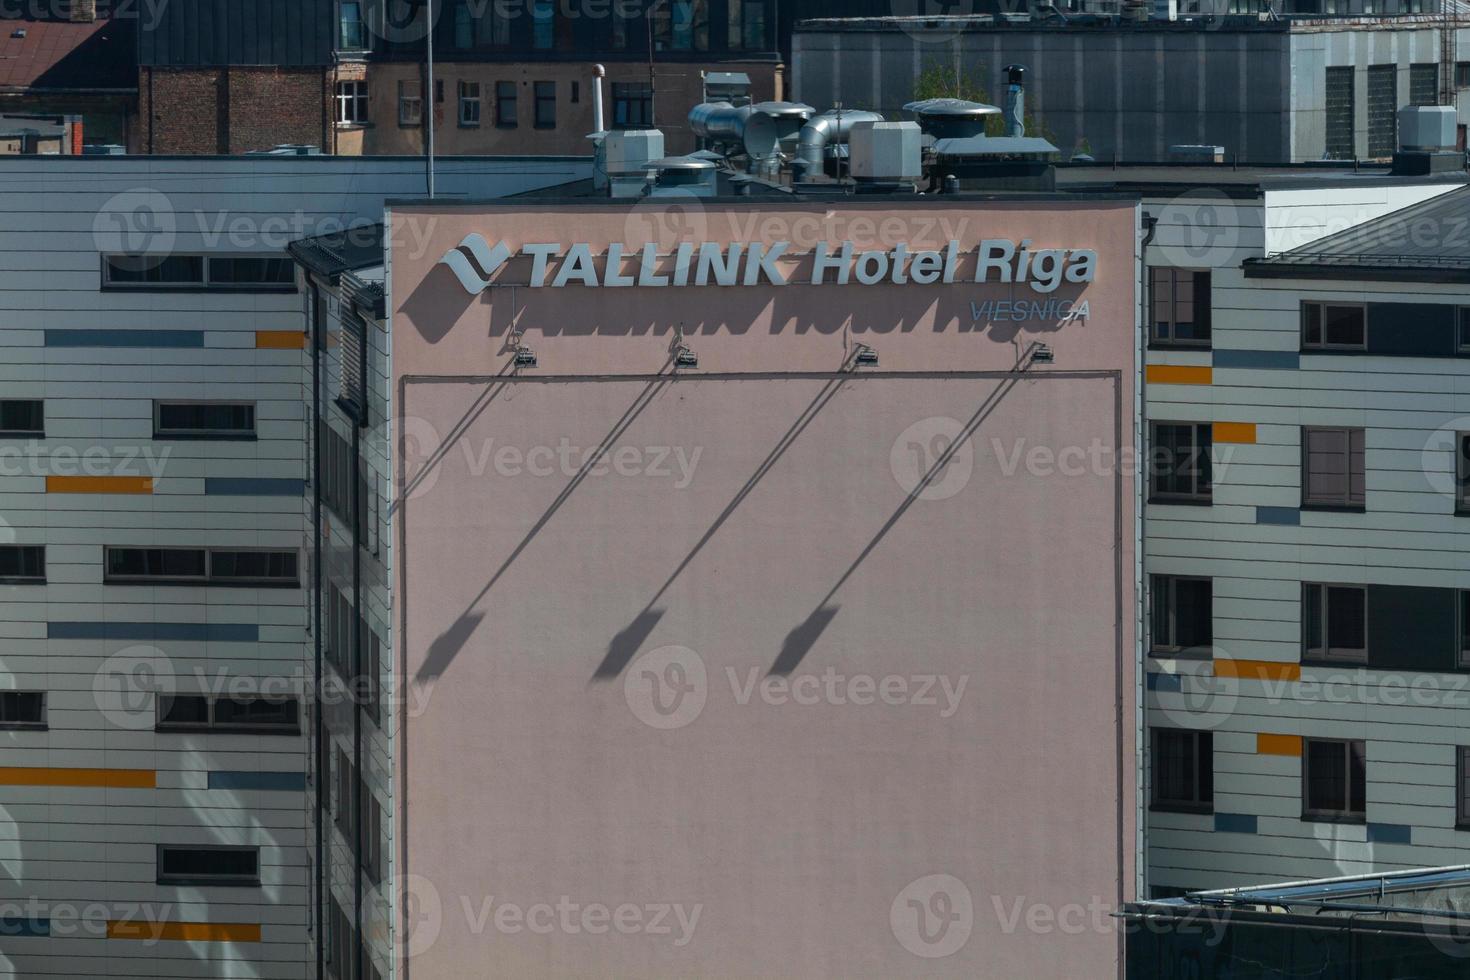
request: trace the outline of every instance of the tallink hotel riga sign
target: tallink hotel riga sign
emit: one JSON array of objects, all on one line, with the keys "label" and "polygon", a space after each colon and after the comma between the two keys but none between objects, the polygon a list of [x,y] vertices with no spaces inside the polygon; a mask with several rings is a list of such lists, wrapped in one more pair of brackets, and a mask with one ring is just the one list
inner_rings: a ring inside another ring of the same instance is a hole
[{"label": "tallink hotel riga sign", "polygon": [[[530,288],[594,287],[783,286],[794,284],[950,284],[958,282],[963,249],[958,241],[951,241],[943,250],[915,249],[901,243],[888,250],[857,251],[850,240],[837,244],[821,242],[811,254],[810,277],[789,278],[781,260],[797,258],[789,242],[749,243],[684,242],[673,251],[671,267],[653,242],[632,251],[617,243],[608,246],[600,270],[591,244],[525,244],[519,253],[532,258]],[[974,283],[1023,283],[1040,295],[1053,292],[1064,283],[1091,283],[1095,278],[1097,253],[1090,249],[1034,249],[1030,240],[986,239],[975,250]],[[490,286],[495,274],[517,254],[502,241],[492,247],[480,234],[471,234],[441,259],[470,294],[477,295]]]}]

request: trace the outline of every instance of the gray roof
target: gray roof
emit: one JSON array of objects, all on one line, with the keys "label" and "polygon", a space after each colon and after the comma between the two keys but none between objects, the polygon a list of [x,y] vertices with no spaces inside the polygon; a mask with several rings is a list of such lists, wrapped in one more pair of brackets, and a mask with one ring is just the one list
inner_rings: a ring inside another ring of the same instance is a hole
[{"label": "gray roof", "polygon": [[1470,187],[1461,187],[1376,219],[1371,220],[1290,251],[1246,262],[1246,274],[1255,277],[1284,277],[1309,274],[1314,277],[1422,281],[1464,281],[1470,278]]}]

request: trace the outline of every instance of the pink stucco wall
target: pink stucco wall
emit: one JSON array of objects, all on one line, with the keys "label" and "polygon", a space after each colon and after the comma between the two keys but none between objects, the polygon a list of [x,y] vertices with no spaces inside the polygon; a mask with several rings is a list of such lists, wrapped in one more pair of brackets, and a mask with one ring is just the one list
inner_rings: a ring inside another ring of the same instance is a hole
[{"label": "pink stucco wall", "polygon": [[[711,205],[664,227],[714,241],[799,240],[805,235],[930,245],[1004,237],[1100,253],[1096,282],[1051,294],[1090,303],[1086,322],[1010,325],[972,322],[972,301],[1043,298],[1021,285],[935,285],[529,289],[521,260],[475,298],[437,260],[472,231],[494,241],[643,245],[662,216],[615,204],[394,207],[391,273],[393,388],[401,442],[395,536],[399,681],[419,685],[418,710],[399,712],[395,835],[405,883],[408,977],[1112,977],[1121,946],[1106,911],[1132,895],[1134,814],[1134,480],[1114,455],[1132,446],[1137,302],[1131,202],[999,203],[913,200],[903,203]],[[1019,349],[1038,339],[1055,349],[1056,362],[1011,375]],[[676,328],[699,359],[699,369],[667,377]],[[538,368],[511,371],[510,329],[538,354]],[[841,373],[856,342],[878,350],[880,366]],[[579,475],[580,450],[605,447],[604,464]],[[914,495],[918,473],[944,462]]]}]

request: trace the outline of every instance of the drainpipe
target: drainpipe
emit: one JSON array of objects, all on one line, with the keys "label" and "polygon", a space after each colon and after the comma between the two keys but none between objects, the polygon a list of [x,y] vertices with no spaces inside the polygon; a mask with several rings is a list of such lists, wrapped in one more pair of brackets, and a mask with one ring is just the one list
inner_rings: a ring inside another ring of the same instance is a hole
[{"label": "drainpipe", "polygon": [[1004,133],[1007,137],[1024,137],[1024,85],[1025,65],[1013,64],[1006,67],[1008,81],[1003,118],[1005,126]]},{"label": "drainpipe", "polygon": [[593,128],[593,133],[601,133],[606,131],[604,115],[603,90],[603,80],[606,75],[606,67],[601,64],[594,64],[593,69],[593,81],[592,88],[594,123]]},{"label": "drainpipe", "polygon": [[315,754],[315,816],[314,909],[312,918],[316,935],[316,978],[320,980],[324,977],[325,959],[324,899],[326,794],[329,790],[324,779],[326,752],[323,738],[324,722],[322,713],[323,651],[322,595],[323,591],[322,488],[322,472],[320,446],[321,365],[320,352],[324,345],[321,334],[323,329],[322,290],[311,284],[312,320],[309,324],[312,362],[312,427],[308,444],[312,449],[313,565],[314,648],[313,655],[313,735]]},{"label": "drainpipe", "polygon": [[[1134,572],[1138,591],[1134,614],[1136,638],[1133,654],[1135,679],[1135,729],[1138,745],[1135,755],[1135,811],[1137,815],[1137,868],[1134,876],[1141,900],[1146,898],[1145,890],[1148,886],[1147,846],[1149,813],[1144,797],[1147,775],[1146,754],[1151,751],[1146,716],[1146,689],[1142,654],[1147,626],[1146,608],[1148,581],[1144,573],[1146,536],[1146,509],[1143,505],[1146,493],[1147,468],[1140,465],[1135,472],[1135,506],[1138,517],[1135,544],[1136,551]],[[1140,241],[1138,260],[1139,325],[1135,371],[1135,401],[1137,416],[1135,426],[1135,458],[1147,459],[1147,393],[1145,381],[1145,366],[1150,326],[1147,251],[1153,242],[1157,231],[1158,217],[1147,212],[1141,212],[1144,233]]]}]

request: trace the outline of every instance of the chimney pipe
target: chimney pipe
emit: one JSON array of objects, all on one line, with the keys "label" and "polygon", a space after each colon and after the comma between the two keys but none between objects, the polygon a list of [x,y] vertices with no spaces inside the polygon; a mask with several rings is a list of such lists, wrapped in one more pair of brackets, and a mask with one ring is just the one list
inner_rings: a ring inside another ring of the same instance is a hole
[{"label": "chimney pipe", "polygon": [[606,131],[604,116],[603,91],[603,80],[606,75],[606,67],[601,64],[594,64],[593,69],[592,95],[593,99],[594,127],[592,131],[598,133]]},{"label": "chimney pipe", "polygon": [[1025,65],[1013,64],[1006,67],[1008,81],[1004,109],[1004,134],[1008,137],[1024,137],[1024,77],[1026,70]]},{"label": "chimney pipe", "polygon": [[72,22],[85,23],[95,22],[97,18],[96,0],[70,0],[69,18]]}]

